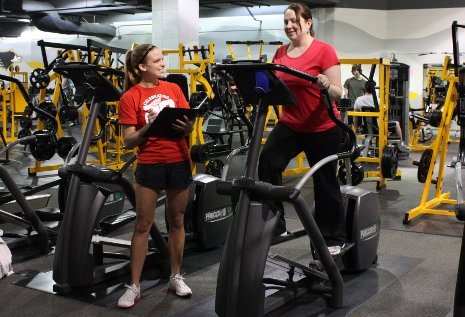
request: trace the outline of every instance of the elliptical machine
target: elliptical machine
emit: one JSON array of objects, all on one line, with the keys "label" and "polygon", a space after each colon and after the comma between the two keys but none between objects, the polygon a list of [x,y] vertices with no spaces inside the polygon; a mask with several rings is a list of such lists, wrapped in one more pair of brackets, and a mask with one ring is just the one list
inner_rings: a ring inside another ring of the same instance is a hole
[{"label": "elliptical machine", "polygon": [[[100,184],[119,184],[122,188],[131,205],[135,208],[135,194],[131,183],[122,176],[122,171],[117,171],[102,167],[85,164],[94,129],[103,102],[118,101],[122,93],[104,76],[122,76],[123,72],[107,67],[84,63],[70,63],[55,66],[54,71],[71,79],[80,93],[89,103],[90,112],[76,161],[71,164],[66,165],[66,170],[59,175],[69,179],[69,187],[67,196],[64,216],[57,241],[53,266],[53,278],[56,283],[53,288],[57,293],[63,294],[88,287],[120,272],[126,272],[130,269],[128,263],[114,265],[113,267],[106,267],[103,273],[97,275],[95,268],[102,256],[102,245],[106,244],[115,246],[130,247],[130,241],[123,243],[114,239],[97,236],[99,222],[110,214],[103,214],[102,209],[109,196],[112,192]],[[166,242],[154,224],[149,232],[157,251],[168,269],[169,256]],[[89,249],[94,244],[94,251]]]},{"label": "elliptical machine", "polygon": [[[350,249],[345,249],[335,260],[330,254],[309,207],[300,194],[300,190],[309,178],[323,165],[329,162],[350,157],[354,151],[356,142],[354,132],[335,116],[330,98],[327,90],[321,90],[330,118],[348,133],[351,143],[350,151],[329,156],[316,163],[302,178],[295,187],[276,186],[255,180],[254,175],[256,170],[265,120],[269,105],[293,105],[295,101],[291,93],[281,80],[277,78],[273,71],[282,71],[315,84],[317,78],[302,72],[281,65],[259,63],[241,62],[233,64],[220,64],[213,67],[219,70],[227,72],[234,77],[239,92],[244,100],[250,104],[259,104],[244,176],[229,182],[218,183],[218,191],[224,194],[235,195],[239,197],[232,224],[218,273],[215,307],[215,312],[220,316],[261,316],[274,310],[285,303],[304,293],[311,291],[327,295],[331,307],[340,308],[343,304],[343,282],[340,269],[358,271],[369,267],[377,258],[380,219],[379,204],[376,194],[350,186],[344,186],[341,190],[346,211],[348,236],[352,243]],[[266,205],[266,200],[279,200],[291,203],[296,210],[319,260],[312,261],[312,265],[304,265],[280,256],[272,257],[283,262],[289,267],[287,280],[279,280],[263,277],[270,247],[279,214]],[[299,275],[300,279],[294,280]]]}]

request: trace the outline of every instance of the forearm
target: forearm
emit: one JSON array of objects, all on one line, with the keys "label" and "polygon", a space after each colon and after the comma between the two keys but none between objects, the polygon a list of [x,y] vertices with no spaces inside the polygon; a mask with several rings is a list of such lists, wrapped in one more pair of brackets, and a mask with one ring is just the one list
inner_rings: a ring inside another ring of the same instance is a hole
[{"label": "forearm", "polygon": [[337,102],[341,99],[342,93],[342,88],[336,85],[330,84],[328,91],[330,95],[331,99]]},{"label": "forearm", "polygon": [[142,142],[147,138],[143,137],[144,133],[149,129],[150,124],[148,124],[139,130],[135,130],[135,128],[131,129],[126,128],[123,132],[124,136],[124,147],[128,149],[132,149],[136,147],[142,143]]}]

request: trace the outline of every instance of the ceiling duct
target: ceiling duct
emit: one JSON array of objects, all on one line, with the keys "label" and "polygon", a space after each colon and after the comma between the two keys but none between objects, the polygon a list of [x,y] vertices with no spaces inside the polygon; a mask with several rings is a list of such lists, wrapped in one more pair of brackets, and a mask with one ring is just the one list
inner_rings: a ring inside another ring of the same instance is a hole
[{"label": "ceiling duct", "polygon": [[[34,26],[43,31],[64,34],[73,34],[86,35],[100,37],[116,37],[116,29],[110,26],[97,23],[91,23],[67,20],[60,14],[60,10],[48,2],[29,0],[1,0],[2,2],[1,13],[7,16],[25,16],[30,18]],[[115,2],[111,0],[102,0],[100,1],[108,3],[110,2]]]},{"label": "ceiling duct", "polygon": [[94,23],[89,23],[73,22],[66,20],[60,16],[57,12],[51,12],[31,15],[32,22],[39,30],[49,32],[64,34],[77,34],[101,37],[116,37],[116,29],[110,26]]}]

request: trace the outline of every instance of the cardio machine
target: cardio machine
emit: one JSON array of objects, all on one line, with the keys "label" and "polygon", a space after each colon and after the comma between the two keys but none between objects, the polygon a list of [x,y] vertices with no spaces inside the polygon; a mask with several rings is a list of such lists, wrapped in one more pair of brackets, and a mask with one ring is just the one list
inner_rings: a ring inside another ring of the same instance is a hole
[{"label": "cardio machine", "polygon": [[[131,244],[127,241],[107,238],[96,234],[101,230],[99,226],[100,221],[106,217],[111,216],[109,209],[102,210],[111,192],[104,184],[119,184],[131,205],[135,207],[135,196],[131,183],[122,176],[122,171],[116,171],[100,166],[85,164],[95,125],[102,105],[106,102],[119,100],[121,93],[106,76],[121,76],[122,72],[107,67],[84,63],[70,63],[55,66],[54,71],[71,79],[82,96],[87,100],[90,110],[77,157],[73,163],[66,165],[66,170],[59,173],[63,177],[69,179],[69,186],[66,198],[65,210],[57,241],[53,266],[54,291],[61,294],[87,287],[102,281],[109,277],[124,273],[129,270],[127,262],[123,264],[119,263],[111,267],[105,267],[101,273],[96,271],[97,264],[102,264],[103,245],[127,247]],[[154,244],[166,264],[169,258],[167,244],[154,224],[150,233]]]},{"label": "cardio machine", "polygon": [[[220,316],[261,316],[273,311],[285,303],[307,292],[316,292],[327,296],[330,307],[339,308],[343,306],[343,282],[340,270],[360,271],[368,267],[377,260],[377,250],[379,239],[380,212],[378,198],[374,193],[351,186],[343,186],[341,190],[346,216],[348,238],[351,242],[351,249],[346,249],[336,258],[332,257],[313,217],[309,206],[300,194],[300,190],[308,179],[323,165],[332,161],[349,157],[355,151],[355,133],[335,116],[329,95],[326,90],[321,90],[327,110],[332,120],[349,134],[351,150],[326,157],[314,165],[302,178],[295,187],[276,186],[255,180],[254,175],[256,170],[265,120],[269,105],[293,105],[295,101],[290,91],[281,80],[276,77],[273,71],[282,71],[312,83],[316,82],[317,78],[282,65],[240,62],[233,64],[221,64],[213,66],[218,70],[230,73],[235,79],[239,93],[249,104],[259,104],[244,175],[229,182],[218,183],[218,191],[224,194],[239,196],[232,224],[219,267],[215,303],[215,312]],[[279,214],[266,205],[267,200],[279,200],[293,204],[309,238],[317,258],[308,265],[289,260],[281,256],[273,256],[273,261],[278,260],[284,263],[289,267],[287,280],[279,280],[268,277],[264,278],[265,265],[269,258],[268,253]]]},{"label": "cardio machine", "polygon": [[[104,267],[103,262],[103,246],[107,245],[125,248],[130,247],[130,241],[108,237],[98,234],[104,231],[101,221],[114,216],[109,208],[103,208],[112,191],[107,188],[110,184],[120,186],[131,205],[135,209],[135,196],[132,183],[123,177],[122,173],[135,159],[130,160],[118,171],[101,166],[85,164],[96,121],[99,115],[101,104],[111,101],[118,101],[122,94],[105,76],[121,76],[123,72],[106,67],[83,63],[70,63],[56,66],[54,71],[70,78],[81,95],[87,100],[90,110],[79,151],[76,160],[58,173],[70,182],[66,198],[65,211],[57,242],[53,267],[54,291],[62,294],[88,287],[108,279],[128,272],[129,266],[127,261]],[[185,221],[195,236],[200,246],[207,249],[218,246],[224,242],[231,219],[232,211],[228,211],[223,204],[210,206],[217,209],[207,209],[206,207],[212,198],[212,187],[218,179],[205,176],[200,180],[195,180],[189,216]],[[163,274],[169,274],[169,255],[166,240],[154,223],[150,232],[151,242],[150,255],[146,261],[154,260],[157,267],[161,268]],[[114,222],[128,221],[117,217]],[[124,260],[129,259],[122,255],[118,256]]]},{"label": "cardio machine", "polygon": [[[455,164],[456,191],[457,197],[457,201],[455,207],[455,211],[457,218],[461,221],[465,221],[465,202],[462,179],[462,169],[465,164],[465,67],[460,65],[460,57],[459,43],[457,34],[458,28],[465,28],[465,25],[461,25],[454,21],[452,25],[453,52],[454,60],[454,71],[458,81],[450,84],[456,85],[459,99],[454,113],[457,115],[457,122],[460,128],[460,133],[459,152]],[[453,317],[460,317],[465,315],[465,226],[463,230],[461,249],[458,268],[453,311]],[[446,316],[451,316],[450,314]]]}]

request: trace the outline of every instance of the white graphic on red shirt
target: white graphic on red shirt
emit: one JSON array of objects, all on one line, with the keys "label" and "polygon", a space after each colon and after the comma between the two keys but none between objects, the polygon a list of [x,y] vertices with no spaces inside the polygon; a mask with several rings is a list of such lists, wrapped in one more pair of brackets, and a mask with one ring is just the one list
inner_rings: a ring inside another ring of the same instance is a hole
[{"label": "white graphic on red shirt", "polygon": [[161,94],[157,94],[151,96],[145,100],[143,104],[143,108],[145,111],[145,119],[147,123],[149,122],[148,117],[150,112],[152,111],[158,115],[165,107],[175,108],[175,103],[169,96]]}]

